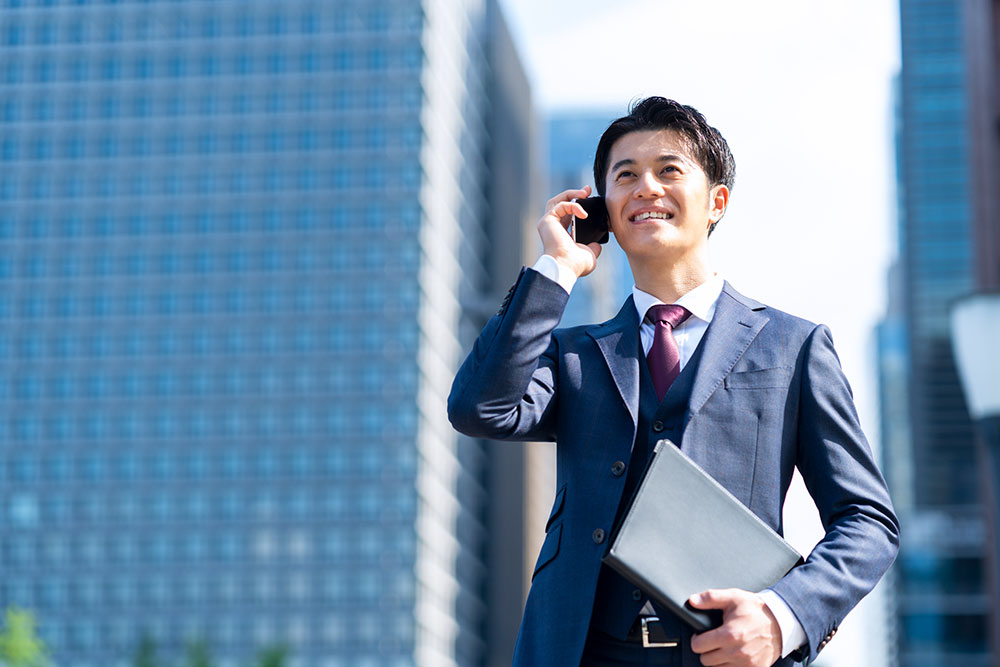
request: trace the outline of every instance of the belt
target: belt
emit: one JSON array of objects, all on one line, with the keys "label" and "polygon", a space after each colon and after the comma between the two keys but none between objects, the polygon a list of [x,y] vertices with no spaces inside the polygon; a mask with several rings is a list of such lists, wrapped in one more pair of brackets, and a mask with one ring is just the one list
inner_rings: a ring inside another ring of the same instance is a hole
[{"label": "belt", "polygon": [[679,638],[668,638],[658,616],[639,616],[633,624],[628,633],[627,640],[632,641],[641,641],[644,648],[675,648],[679,646]]}]

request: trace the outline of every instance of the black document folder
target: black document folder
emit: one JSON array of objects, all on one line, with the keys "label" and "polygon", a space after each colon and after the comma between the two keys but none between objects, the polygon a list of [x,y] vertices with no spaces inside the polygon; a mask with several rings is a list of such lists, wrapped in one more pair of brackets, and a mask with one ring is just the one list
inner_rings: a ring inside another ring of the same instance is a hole
[{"label": "black document folder", "polygon": [[661,440],[655,445],[654,454],[604,562],[645,592],[650,599],[671,610],[699,632],[721,625],[721,614],[694,609],[685,603],[690,596],[711,588],[738,588],[757,593],[773,585],[801,560],[801,555],[780,536],[668,440]]}]

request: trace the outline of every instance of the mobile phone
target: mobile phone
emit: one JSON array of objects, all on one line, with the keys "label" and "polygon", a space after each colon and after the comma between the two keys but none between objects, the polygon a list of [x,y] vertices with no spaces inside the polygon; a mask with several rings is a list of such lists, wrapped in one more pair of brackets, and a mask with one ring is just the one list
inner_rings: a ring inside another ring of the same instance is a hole
[{"label": "mobile phone", "polygon": [[574,200],[581,205],[588,214],[587,218],[578,218],[574,215],[571,225],[571,233],[577,243],[586,244],[593,242],[603,244],[608,242],[609,238],[608,212],[603,197],[594,196],[588,198]]}]

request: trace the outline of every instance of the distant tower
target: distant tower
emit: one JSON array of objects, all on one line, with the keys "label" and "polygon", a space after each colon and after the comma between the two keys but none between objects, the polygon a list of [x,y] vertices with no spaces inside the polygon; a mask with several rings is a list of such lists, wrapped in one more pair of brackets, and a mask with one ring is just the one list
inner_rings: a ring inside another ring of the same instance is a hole
[{"label": "distant tower", "polygon": [[972,291],[975,281],[970,146],[981,140],[970,128],[969,62],[963,49],[963,6],[974,4],[948,0],[900,0],[902,65],[898,95],[897,159],[899,192],[898,261],[892,272],[889,313],[879,332],[885,467],[901,519],[902,548],[893,574],[896,623],[894,662],[900,667],[991,664],[986,633],[990,611],[985,578],[986,534],[973,435],[952,355],[948,309],[951,301]]}]

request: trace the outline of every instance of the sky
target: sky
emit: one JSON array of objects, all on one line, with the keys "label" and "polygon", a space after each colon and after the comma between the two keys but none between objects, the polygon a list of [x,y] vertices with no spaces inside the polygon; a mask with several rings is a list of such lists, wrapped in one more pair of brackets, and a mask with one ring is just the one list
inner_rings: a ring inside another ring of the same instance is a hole
[{"label": "sky", "polygon": [[[696,107],[726,136],[736,160],[737,174],[728,212],[711,239],[713,267],[743,293],[767,304],[830,327],[844,370],[853,388],[861,420],[874,448],[879,447],[874,329],[885,310],[887,269],[895,253],[896,201],[893,142],[893,78],[899,70],[898,4],[887,0],[843,0],[834,4],[793,0],[654,0],[548,2],[537,0],[500,0],[532,85],[534,102],[541,116],[555,111],[611,111],[612,117],[626,113],[629,102],[652,94],[663,95]],[[878,627],[882,599],[876,594],[868,598],[847,620],[817,663],[817,667],[878,666],[885,649],[883,633],[864,630]],[[803,552],[822,535],[814,508],[788,512],[804,506],[798,488],[786,505],[787,537]]]}]

